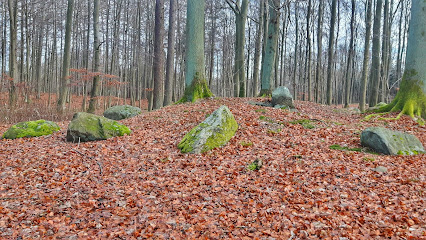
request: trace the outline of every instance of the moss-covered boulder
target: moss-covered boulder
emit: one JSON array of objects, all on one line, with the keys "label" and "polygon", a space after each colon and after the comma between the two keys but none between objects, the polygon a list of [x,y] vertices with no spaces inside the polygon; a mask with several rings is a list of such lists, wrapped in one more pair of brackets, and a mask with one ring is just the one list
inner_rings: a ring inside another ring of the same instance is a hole
[{"label": "moss-covered boulder", "polygon": [[422,144],[416,136],[409,134],[397,131],[390,130],[382,127],[372,127],[364,130],[361,135],[361,145],[369,148],[378,153],[382,153],[388,155],[413,155],[418,154],[425,153],[425,150]]},{"label": "moss-covered boulder", "polygon": [[71,142],[85,142],[90,141],[105,140],[112,137],[118,136],[122,136],[125,134],[130,134],[131,132],[128,127],[116,121],[103,117],[92,114],[81,112],[74,114],[73,118],[68,127],[66,139]]},{"label": "moss-covered boulder", "polygon": [[128,105],[121,105],[117,106],[114,106],[107,109],[103,114],[104,117],[114,120],[120,120],[130,118],[138,115],[142,112],[140,108]]},{"label": "moss-covered boulder", "polygon": [[37,137],[47,135],[49,135],[55,132],[60,130],[60,127],[55,123],[50,121],[42,120],[38,120],[36,121],[30,121],[17,123],[17,124],[12,126],[3,134],[3,138],[8,139],[13,139],[27,137]]},{"label": "moss-covered boulder", "polygon": [[221,106],[208,117],[201,123],[184,136],[183,140],[178,144],[178,148],[184,153],[202,153],[221,146],[225,145],[235,134],[238,128],[238,125],[229,109],[225,106]]}]

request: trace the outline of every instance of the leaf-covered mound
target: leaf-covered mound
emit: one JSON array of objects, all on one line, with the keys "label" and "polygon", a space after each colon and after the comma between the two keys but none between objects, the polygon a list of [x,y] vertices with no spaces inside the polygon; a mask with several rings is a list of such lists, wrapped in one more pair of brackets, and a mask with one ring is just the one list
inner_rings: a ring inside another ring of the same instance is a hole
[{"label": "leaf-covered mound", "polygon": [[[416,135],[426,146],[426,129],[404,115],[397,121],[361,121],[364,117],[341,111],[337,108],[296,101],[299,113],[246,104],[247,99],[230,98],[201,101],[196,103],[175,105],[122,121],[133,130],[131,135],[95,142],[71,144],[64,141],[65,130],[48,138],[21,139],[17,141],[0,140],[0,229],[0,239],[52,238],[147,239],[241,239],[245,237],[264,239],[309,239],[344,238],[353,239],[422,238],[425,232],[424,187],[426,179],[424,155],[408,156],[394,156],[376,155],[361,151],[346,151],[329,149],[331,145],[337,144],[348,149],[360,148],[360,132],[368,127],[380,126]],[[184,135],[221,105],[228,105],[239,125],[238,133],[223,147],[198,155],[182,154],[176,146]],[[314,128],[306,128],[301,124],[289,123],[309,118]],[[257,159],[263,163],[259,170],[251,171],[247,167]],[[387,172],[378,172],[376,167],[385,167]],[[60,126],[65,129],[69,122],[61,122]],[[0,126],[1,132],[10,126]]]}]

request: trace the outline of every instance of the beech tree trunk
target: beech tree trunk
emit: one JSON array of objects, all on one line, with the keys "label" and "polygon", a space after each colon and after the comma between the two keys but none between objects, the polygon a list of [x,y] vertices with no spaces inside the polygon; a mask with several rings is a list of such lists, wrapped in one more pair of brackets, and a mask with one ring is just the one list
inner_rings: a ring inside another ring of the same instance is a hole
[{"label": "beech tree trunk", "polygon": [[344,108],[348,108],[350,103],[351,93],[350,94],[351,83],[352,71],[354,71],[352,64],[353,63],[354,53],[354,44],[355,24],[355,17],[356,5],[355,0],[351,0],[352,7],[351,22],[350,26],[351,32],[350,42],[347,64],[346,72],[345,77],[345,99]]},{"label": "beech tree trunk", "polygon": [[205,0],[188,0],[187,5],[187,20],[186,27],[187,31],[186,48],[186,66],[185,73],[186,71],[185,84],[185,92],[183,98],[178,102],[193,102],[200,98],[204,98],[212,96],[212,94],[207,84],[205,77],[204,39],[204,34]]},{"label": "beech tree trunk", "polygon": [[[393,101],[382,109],[379,110],[384,111],[401,111],[400,115],[402,114],[406,114],[414,118],[420,117],[424,119],[426,118],[426,40],[426,1],[422,0],[412,0],[411,17],[408,36],[406,60],[405,69],[399,92]],[[424,125],[424,120],[420,122]]]},{"label": "beech tree trunk", "polygon": [[316,66],[315,87],[315,102],[319,102],[320,100],[320,88],[322,80],[322,34],[323,28],[322,30],[323,22],[323,4],[324,0],[319,0],[318,16],[317,31],[317,62]]},{"label": "beech tree trunk", "polygon": [[[307,100],[311,102],[312,86],[311,67],[311,35],[310,37],[311,31],[310,26],[311,10],[312,0],[309,0],[308,5],[307,13],[306,38],[307,44],[306,49],[305,70],[305,74],[307,82],[307,89],[308,93],[307,96],[308,96]],[[304,97],[305,99],[305,94]]]},{"label": "beech tree trunk", "polygon": [[259,87],[259,70],[260,59],[262,48],[263,27],[263,23],[264,19],[263,20],[264,14],[264,1],[266,0],[260,0],[259,3],[260,12],[259,15],[257,31],[256,36],[255,50],[253,72],[253,81],[252,92],[252,96],[256,96],[258,95]]},{"label": "beech tree trunk", "polygon": [[271,95],[271,85],[273,76],[272,72],[275,65],[275,58],[277,54],[277,45],[276,43],[278,39],[279,31],[279,27],[280,13],[279,9],[280,5],[280,0],[269,0],[269,17],[267,34],[265,50],[265,57],[262,64],[261,89],[260,95]]},{"label": "beech tree trunk", "polygon": [[331,105],[332,103],[332,77],[334,58],[334,40],[335,42],[334,35],[336,19],[336,16],[337,0],[333,0],[332,2],[331,17],[330,21],[331,21],[330,31],[329,40],[328,56],[327,77],[327,94],[326,92],[327,105]]},{"label": "beech tree trunk", "polygon": [[381,55],[380,57],[381,45],[380,37],[381,35],[381,24],[382,10],[383,0],[377,0],[376,5],[376,10],[374,18],[373,31],[372,59],[372,63],[370,76],[371,90],[369,100],[369,106],[371,107],[375,106],[378,102],[378,91],[380,79],[380,63]]},{"label": "beech tree trunk", "polygon": [[175,30],[176,32],[175,25],[176,27],[175,20],[175,0],[170,0],[169,17],[168,41],[166,68],[165,86],[164,99],[163,106],[166,106],[171,104],[172,103],[173,91],[173,87],[174,79],[173,81],[174,67],[174,58],[175,50],[174,52],[175,42]]},{"label": "beech tree trunk", "polygon": [[74,0],[68,0],[67,12],[67,16],[65,28],[65,34],[64,51],[62,71],[61,80],[61,86],[58,99],[57,106],[57,110],[59,113],[63,113],[65,109],[65,105],[67,98],[68,93],[69,95],[69,85],[70,81],[69,77],[69,73],[71,54],[70,55],[71,45],[72,26],[73,16]]},{"label": "beech tree trunk", "polygon": [[155,15],[155,21],[154,52],[154,60],[153,64],[154,78],[154,90],[153,109],[158,109],[163,106],[164,96],[164,52],[163,48],[164,30],[164,0],[156,0]]},{"label": "beech tree trunk", "polygon": [[371,33],[372,15],[372,0],[369,0],[365,3],[367,4],[366,21],[366,31],[364,43],[364,49],[363,64],[362,73],[361,86],[360,99],[359,108],[361,112],[365,112],[366,98],[367,89],[368,77],[368,66],[369,62],[370,42]]},{"label": "beech tree trunk", "polygon": [[18,17],[17,13],[18,7],[17,9],[18,0],[8,0],[9,17],[10,21],[9,29],[10,33],[10,37],[9,64],[9,77],[11,78],[9,88],[9,104],[10,108],[14,108],[17,102],[17,92],[16,85],[19,81],[18,69],[16,56],[17,52],[17,17]]},{"label": "beech tree trunk", "polygon": [[100,89],[100,55],[100,44],[101,46],[99,39],[99,1],[101,0],[94,0],[93,20],[94,42],[94,72],[98,73],[94,78],[91,93],[91,99],[90,97],[88,112],[90,113],[94,113],[96,109],[97,105],[97,99],[99,95]]}]

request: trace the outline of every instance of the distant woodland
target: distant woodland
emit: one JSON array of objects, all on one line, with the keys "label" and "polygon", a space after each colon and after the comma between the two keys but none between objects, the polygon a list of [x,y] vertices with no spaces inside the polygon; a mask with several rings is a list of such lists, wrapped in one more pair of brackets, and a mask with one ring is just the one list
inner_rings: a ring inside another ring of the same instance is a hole
[{"label": "distant woodland", "polygon": [[[204,30],[205,76],[210,89],[215,96],[232,97],[259,96],[262,74],[261,64],[266,60],[265,51],[268,40],[274,37],[273,49],[276,53],[272,63],[271,88],[283,85],[289,88],[295,99],[332,104],[348,104],[361,102],[362,83],[366,80],[366,102],[373,106],[378,102],[389,102],[398,88],[403,73],[411,0],[294,0],[290,1],[266,0],[206,0]],[[137,104],[142,99],[151,98],[156,74],[164,75],[161,84],[162,97],[168,98],[163,105],[179,100],[183,96],[185,85],[185,67],[187,7],[186,1],[164,0],[157,1],[113,0],[90,1],[86,0],[1,0],[0,5],[0,57],[1,77],[0,92],[12,94],[17,97],[9,97],[9,106],[30,101],[31,97],[39,98],[43,94],[49,94],[47,106],[72,100],[70,96],[77,95],[85,97],[81,108],[86,109],[89,105],[89,97],[95,81],[99,81],[99,95],[109,97],[109,101],[103,101],[104,108],[120,99],[129,99],[132,104]],[[154,62],[154,47],[158,43],[162,52],[162,70],[156,73],[153,69]],[[275,14],[274,26],[278,29],[276,37],[271,35],[271,14]],[[156,18],[163,27],[155,32]],[[65,64],[64,57],[69,59],[69,69],[64,69]],[[69,46],[69,56],[64,56],[67,49]],[[69,91],[61,93],[64,88],[69,88]]]}]

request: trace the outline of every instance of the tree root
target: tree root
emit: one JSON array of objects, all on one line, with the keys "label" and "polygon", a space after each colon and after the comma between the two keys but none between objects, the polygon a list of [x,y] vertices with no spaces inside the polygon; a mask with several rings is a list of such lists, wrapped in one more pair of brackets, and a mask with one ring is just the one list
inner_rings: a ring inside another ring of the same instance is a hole
[{"label": "tree root", "polygon": [[393,120],[399,120],[403,114],[410,116],[414,120],[421,126],[425,125],[425,121],[422,116],[422,115],[426,114],[422,112],[422,103],[418,103],[414,100],[401,98],[395,98],[391,103],[378,109],[374,110],[375,114],[371,114],[364,117],[364,121],[369,121],[371,118],[384,115],[390,112],[396,112],[401,111],[395,118],[378,118],[378,120],[386,120],[384,121]]}]

